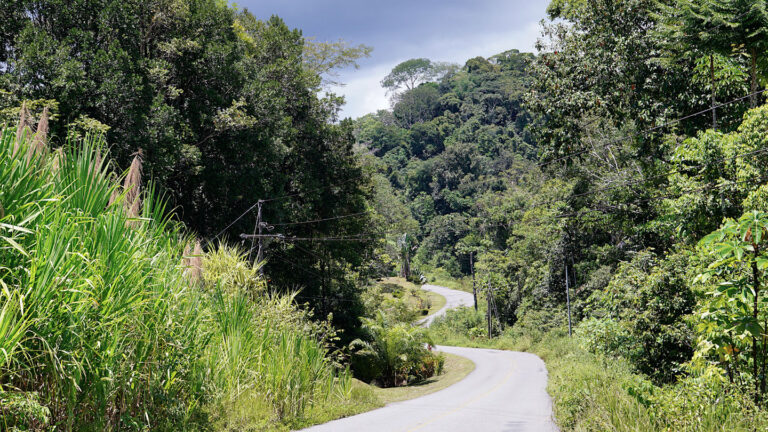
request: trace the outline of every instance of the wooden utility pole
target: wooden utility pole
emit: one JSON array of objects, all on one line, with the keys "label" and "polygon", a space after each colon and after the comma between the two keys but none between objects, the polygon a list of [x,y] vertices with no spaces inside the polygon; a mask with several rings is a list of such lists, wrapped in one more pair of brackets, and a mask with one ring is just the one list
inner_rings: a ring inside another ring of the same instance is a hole
[{"label": "wooden utility pole", "polygon": [[473,291],[474,307],[477,313],[478,308],[477,299],[476,285],[475,276],[474,265],[473,256],[474,252],[472,251],[471,250],[469,254],[470,258],[470,263],[472,278]]},{"label": "wooden utility pole", "polygon": [[[262,240],[262,209],[263,201],[259,200],[257,203],[258,207],[257,214],[258,243],[257,256],[256,261],[261,262],[263,257]],[[260,273],[263,277],[263,265],[260,269]]]},{"label": "wooden utility pole", "polygon": [[569,275],[568,271],[567,260],[564,259],[565,273],[566,293],[567,303],[568,325],[568,332],[570,338],[572,335],[572,328],[571,313],[569,288]]}]

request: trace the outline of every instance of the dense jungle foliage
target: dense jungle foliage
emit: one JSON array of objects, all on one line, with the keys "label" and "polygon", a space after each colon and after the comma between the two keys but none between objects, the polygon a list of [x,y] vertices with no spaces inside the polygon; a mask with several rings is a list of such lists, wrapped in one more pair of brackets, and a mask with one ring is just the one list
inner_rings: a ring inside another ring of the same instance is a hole
[{"label": "dense jungle foliage", "polygon": [[[444,74],[429,76],[393,94],[391,109],[357,119],[355,129],[358,145],[370,152],[368,163],[376,170],[377,206],[400,238],[410,238],[405,249],[393,236],[384,256],[411,270],[413,279],[446,273],[466,281],[473,267],[497,328],[520,329],[564,329],[568,324],[567,306],[582,348],[601,356],[618,357],[647,384],[622,390],[639,403],[660,408],[698,394],[710,403],[719,404],[718,395],[737,393],[744,402],[730,401],[723,411],[744,409],[754,419],[751,403],[764,407],[768,305],[764,293],[765,275],[766,166],[768,106],[763,105],[767,73],[763,47],[768,43],[768,7],[763,1],[615,0],[584,1],[555,0],[550,4],[535,55],[510,51],[488,58],[476,58]],[[483,318],[458,318],[458,329],[433,335],[440,344],[485,334]],[[575,423],[565,426],[593,430],[630,430],[644,423]],[[679,429],[670,424],[677,415],[696,416],[673,410],[648,429],[700,430],[695,420]],[[674,386],[683,396],[673,400],[645,399],[655,386]],[[706,430],[724,427],[710,417]]]},{"label": "dense jungle foliage", "polygon": [[[563,430],[764,430],[768,387],[768,177],[768,104],[768,4],[762,0],[551,0],[535,54],[512,50],[456,65],[423,58],[406,60],[381,79],[392,107],[351,121],[337,118],[343,99],[326,91],[336,69],[354,64],[372,48],[309,40],[276,17],[263,20],[219,0],[116,1],[10,0],[0,6],[0,158],[0,428],[26,430],[286,430],[376,406],[369,389],[351,377],[396,387],[440,374],[445,359],[424,347],[431,342],[534,350],[548,361],[557,417]],[[436,280],[479,292],[480,308],[452,312],[428,332],[410,325],[429,305],[420,297],[411,304],[371,281],[397,275],[415,281]]]},{"label": "dense jungle foliage", "polygon": [[[75,2],[55,0],[38,1],[14,0],[0,3],[0,123],[16,124],[23,103],[36,119],[46,106],[50,112],[50,140],[57,146],[86,133],[104,134],[117,167],[126,170],[136,152],[143,152],[145,180],[152,179],[168,198],[178,217],[197,234],[212,239],[217,233],[236,243],[241,233],[256,233],[256,201],[264,199],[262,222],[276,228],[271,233],[300,237],[363,237],[363,240],[292,245],[273,240],[267,249],[265,267],[277,290],[302,287],[301,299],[309,302],[323,319],[331,312],[335,324],[347,330],[343,337],[353,339],[362,305],[337,299],[357,299],[358,272],[365,272],[377,226],[371,223],[367,203],[371,187],[352,152],[353,139],[349,122],[335,122],[342,98],[320,92],[336,68],[346,66],[370,52],[369,47],[305,39],[300,31],[288,28],[278,17],[261,20],[220,0],[127,1],[105,0]],[[307,224],[295,223],[351,214],[359,216]]]}]

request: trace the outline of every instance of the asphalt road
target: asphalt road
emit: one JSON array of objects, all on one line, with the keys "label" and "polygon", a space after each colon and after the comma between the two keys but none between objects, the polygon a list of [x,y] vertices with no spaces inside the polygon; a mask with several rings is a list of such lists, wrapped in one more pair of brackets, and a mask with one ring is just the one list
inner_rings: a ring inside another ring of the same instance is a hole
[{"label": "asphalt road", "polygon": [[422,289],[436,293],[446,298],[446,303],[444,307],[439,310],[434,314],[422,319],[417,322],[420,325],[424,325],[428,327],[436,317],[445,315],[447,310],[463,306],[471,307],[474,306],[473,294],[434,285],[424,284]]},{"label": "asphalt road", "polygon": [[[445,389],[419,398],[391,404],[376,410],[305,429],[309,432],[532,432],[543,432],[558,431],[552,417],[551,400],[546,391],[547,374],[544,362],[534,354],[497,350],[440,346],[438,350],[468,358],[476,364],[474,371],[461,381]],[[424,285],[425,289],[436,292],[447,297],[446,306],[434,315],[444,314],[447,309],[463,305],[472,306],[472,294],[429,285]]]}]

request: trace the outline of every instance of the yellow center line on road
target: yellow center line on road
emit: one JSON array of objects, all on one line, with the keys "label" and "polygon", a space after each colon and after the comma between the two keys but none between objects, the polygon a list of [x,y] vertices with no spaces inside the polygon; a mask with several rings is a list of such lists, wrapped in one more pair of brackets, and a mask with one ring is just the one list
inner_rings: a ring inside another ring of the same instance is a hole
[{"label": "yellow center line on road", "polygon": [[509,373],[496,385],[487,391],[479,395],[460,405],[436,415],[431,419],[418,424],[412,428],[405,431],[406,432],[413,432],[421,429],[465,408],[475,402],[495,392],[510,380],[516,370],[514,361]]}]

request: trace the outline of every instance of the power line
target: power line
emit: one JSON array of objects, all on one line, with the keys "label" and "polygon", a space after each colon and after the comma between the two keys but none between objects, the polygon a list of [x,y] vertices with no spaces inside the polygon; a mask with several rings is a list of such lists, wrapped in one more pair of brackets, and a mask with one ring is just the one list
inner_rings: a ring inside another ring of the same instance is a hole
[{"label": "power line", "polygon": [[[663,173],[637,180],[630,180],[609,186],[569,196],[567,199],[579,198],[615,189],[624,186],[630,186],[645,183],[649,181],[662,178],[674,174],[682,174],[684,171],[674,168]],[[722,162],[728,160],[734,160],[740,157],[750,156],[768,152],[768,147],[728,156],[720,157],[708,162],[685,167],[685,170],[704,168],[710,166],[714,163]],[[545,206],[549,204],[553,204],[559,200],[537,203],[527,209],[530,209]]]},{"label": "power line", "polygon": [[[731,186],[743,185],[748,183],[753,180],[743,180],[739,181],[729,181],[718,184],[719,183],[710,182],[701,186],[686,190],[679,193],[673,193],[645,198],[632,201],[617,203],[612,207],[616,208],[620,205],[636,205],[669,199],[673,199],[680,198],[688,194],[708,190],[715,190]],[[604,215],[613,214],[615,213],[601,209],[589,208],[583,208],[582,210],[567,213],[563,213],[525,220],[525,224],[533,224],[541,222],[551,222],[560,219],[569,219],[584,216],[588,214],[600,214]],[[512,222],[508,224],[499,223],[482,225],[483,228],[494,227],[510,228],[509,225],[517,222]],[[768,180],[768,175],[754,180],[755,185],[759,184]],[[468,231],[473,228],[465,226],[464,231]],[[520,209],[527,212],[530,208],[525,209]]]},{"label": "power line", "polygon": [[379,240],[384,237],[368,237],[352,236],[350,237],[286,237],[285,240],[290,241],[347,241],[366,241]]},{"label": "power line", "polygon": [[359,178],[352,178],[340,183],[327,185],[316,188],[294,193],[276,197],[263,200],[263,202],[270,202],[298,196],[303,194],[317,191],[348,184],[348,183],[359,180]]},{"label": "power line", "polygon": [[[718,105],[712,106],[708,108],[670,121],[647,129],[643,131],[633,133],[614,139],[602,144],[601,147],[605,148],[611,146],[624,140],[640,136],[645,136],[662,128],[676,124],[688,119],[707,113],[710,111],[747,99],[753,96],[765,93],[768,89],[763,89],[729,101]],[[538,166],[541,167],[589,152],[593,148],[583,148],[583,149],[567,154],[549,161],[539,163]]]},{"label": "power line", "polygon": [[297,249],[302,251],[319,259],[323,259],[325,258],[301,246],[297,243],[293,243],[292,246]]},{"label": "power line", "polygon": [[255,203],[239,216],[222,230],[218,233],[211,239],[206,241],[205,244],[206,246],[217,239],[225,232],[246,215],[259,205],[260,201],[258,201]]},{"label": "power line", "polygon": [[[672,124],[678,123],[682,121],[705,113],[711,111],[716,112],[717,108],[746,99],[761,93],[768,91],[768,89],[765,89],[725,103],[718,105],[713,103],[708,109],[679,118],[658,126],[646,130],[644,134]],[[585,149],[557,158],[551,161],[543,162],[538,166],[543,166],[587,152],[590,149]],[[707,33],[710,34],[717,30],[728,23],[724,21],[723,22],[708,30]],[[752,11],[748,10],[734,17],[734,21],[740,19]],[[630,138],[638,134],[631,134],[623,138]],[[610,142],[604,146],[613,145]]]},{"label": "power line", "polygon": [[328,300],[332,301],[347,302],[356,303],[360,302],[358,300],[350,299],[342,297],[336,297],[332,296],[323,298],[324,297],[312,296],[305,296],[303,295],[299,294],[295,297],[299,298],[308,299],[312,299],[328,301]]},{"label": "power line", "polygon": [[[281,256],[277,255],[272,255],[273,257],[278,259],[289,264],[293,268],[297,268],[315,277],[322,278],[322,276],[316,272],[309,270],[304,266],[296,263]],[[278,251],[273,251],[273,253],[277,253],[283,255]]]},{"label": "power line", "polygon": [[[618,205],[627,205],[647,203],[669,199],[674,199],[683,197],[683,196],[691,193],[704,191],[709,189],[716,190],[729,186],[733,186],[750,183],[748,180],[743,180],[739,181],[730,181],[718,184],[711,182],[699,187],[698,187],[684,191],[679,194],[674,194],[660,195],[643,199],[622,203],[618,203]],[[605,214],[613,214],[611,213],[603,210],[587,208],[587,212],[595,212]],[[766,181],[768,177],[761,177],[756,184]]]},{"label": "power line", "polygon": [[255,235],[242,233],[239,237],[243,239],[262,238],[273,238],[284,241],[361,241],[378,240],[383,237],[363,237],[363,235],[370,235],[373,233],[369,233],[353,236],[322,237],[297,237],[287,236],[283,234],[257,234]]},{"label": "power line", "polygon": [[366,212],[359,212],[356,213],[338,216],[326,218],[310,220],[303,221],[297,222],[273,223],[270,225],[275,226],[284,226],[306,224],[335,220],[356,217],[369,214]]},{"label": "power line", "polygon": [[[520,210],[528,211],[533,209],[545,207],[560,202],[564,202],[575,198],[579,198],[614,189],[623,186],[630,186],[645,183],[651,180],[674,174],[683,174],[681,170],[675,168],[664,173],[638,180],[632,180],[594,190],[572,195],[561,200],[555,199],[538,203],[528,206]],[[728,156],[724,156],[705,163],[687,166],[687,170],[707,167],[713,165],[711,164],[729,160],[734,160],[740,157],[753,156],[762,153],[768,152],[768,147]],[[499,224],[486,224],[485,227],[507,227],[507,224],[497,223]]]},{"label": "power line", "polygon": [[[298,196],[303,194],[345,185],[354,181],[359,181],[359,178],[351,178],[340,183],[331,184],[308,190],[266,199],[258,200],[228,225],[209,240],[205,241],[206,246],[217,239],[225,232],[260,204],[259,203],[263,203],[275,201]],[[300,222],[304,224],[309,222]]]}]

